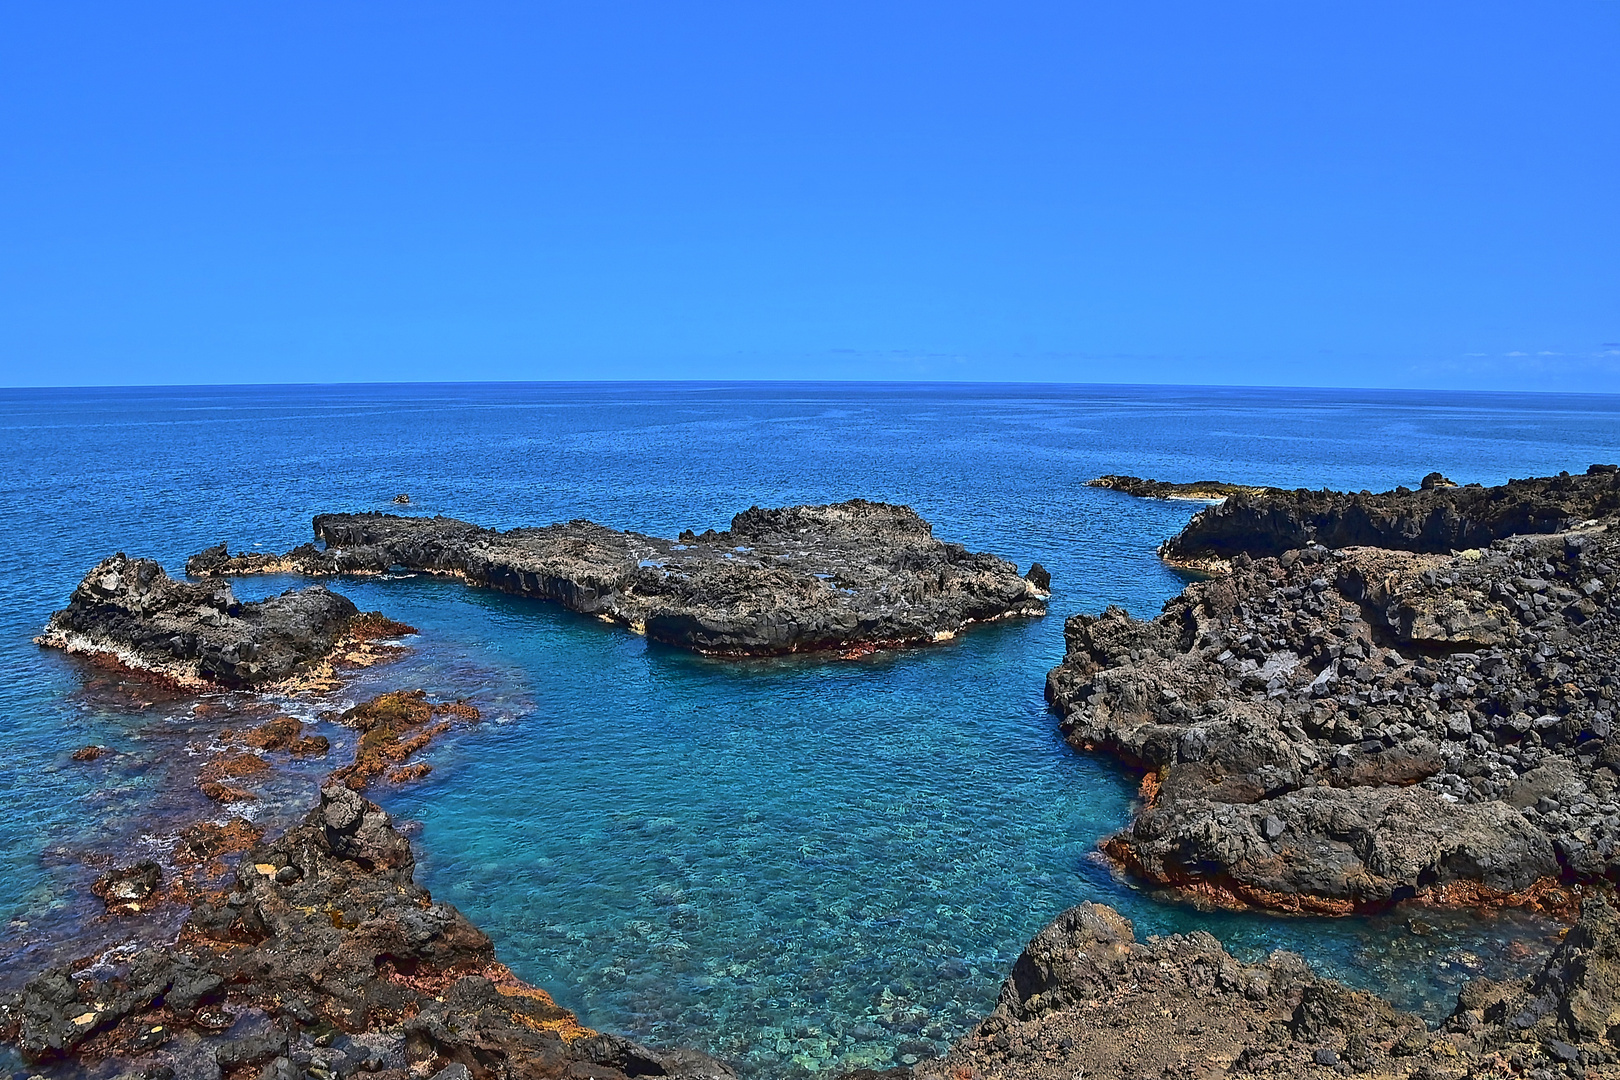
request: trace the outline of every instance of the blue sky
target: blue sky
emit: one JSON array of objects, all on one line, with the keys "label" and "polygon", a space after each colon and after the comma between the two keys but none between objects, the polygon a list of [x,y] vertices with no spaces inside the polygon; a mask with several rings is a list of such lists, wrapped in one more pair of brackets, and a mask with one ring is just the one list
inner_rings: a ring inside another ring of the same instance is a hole
[{"label": "blue sky", "polygon": [[0,66],[0,383],[5,385],[608,378],[842,378],[1620,390],[1620,2],[1578,3],[969,4],[5,3]]}]

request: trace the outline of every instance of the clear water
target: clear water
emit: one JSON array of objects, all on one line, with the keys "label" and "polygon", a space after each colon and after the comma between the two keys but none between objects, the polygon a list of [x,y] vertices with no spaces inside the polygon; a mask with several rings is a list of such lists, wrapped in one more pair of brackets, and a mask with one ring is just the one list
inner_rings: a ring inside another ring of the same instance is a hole
[{"label": "clear water", "polygon": [[[489,720],[434,746],[426,782],[376,793],[396,816],[416,823],[423,882],[487,929],[510,965],[598,1027],[712,1050],[757,1076],[809,1076],[943,1047],[992,1006],[999,981],[1025,941],[1058,911],[1085,898],[1115,903],[1147,934],[1206,927],[1244,955],[1291,947],[1334,974],[1436,1016],[1468,974],[1524,970],[1553,929],[1532,919],[1425,915],[1435,934],[1410,935],[1403,916],[1339,921],[1202,913],[1118,883],[1093,856],[1097,840],[1128,821],[1133,778],[1062,743],[1040,696],[1046,670],[1062,656],[1062,616],[1118,603],[1147,616],[1184,584],[1152,555],[1197,506],[1136,500],[1082,486],[1100,472],[1380,490],[1438,469],[1460,481],[1495,482],[1620,458],[1620,398],[1112,387],[828,386],[786,384],[204,388],[0,392],[0,589],[0,746],[0,969],[10,981],[49,960],[88,955],[127,929],[99,918],[85,890],[97,854],[163,835],[169,818],[196,810],[166,764],[208,734],[185,700],[135,702],[99,691],[80,665],[28,642],[91,564],[115,550],[156,557],[172,569],[208,543],[277,551],[306,540],[314,512],[387,508],[405,490],[414,507],[503,527],[581,517],[658,534],[723,525],[743,507],[866,497],[913,504],[945,537],[1053,572],[1051,617],[979,630],[949,645],[850,662],[818,659],[739,663],[694,658],[554,608],[412,575],[341,583],[341,592],[422,628],[409,659],[364,673],[349,695],[408,685],[478,702]],[[288,777],[260,812],[273,820],[309,798],[312,772]],[[68,752],[92,740],[128,751],[104,769],[69,764]],[[296,581],[241,581],[241,595],[278,591]]]}]

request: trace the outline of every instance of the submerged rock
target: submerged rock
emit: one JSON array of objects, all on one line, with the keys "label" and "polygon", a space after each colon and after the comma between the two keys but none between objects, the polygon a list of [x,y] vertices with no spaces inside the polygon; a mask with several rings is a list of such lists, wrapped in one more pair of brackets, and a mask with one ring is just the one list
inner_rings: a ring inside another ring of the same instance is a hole
[{"label": "submerged rock", "polygon": [[69,1057],[83,1063],[114,1059],[135,1075],[259,1075],[305,1076],[304,1067],[324,1057],[323,1075],[371,1074],[385,1080],[462,1072],[491,1080],[587,1076],[607,1080],[639,1076],[723,1080],[735,1076],[726,1066],[693,1051],[660,1052],[585,1028],[544,993],[521,982],[496,960],[490,940],[451,906],[435,902],[413,879],[414,859],[409,845],[382,810],[345,786],[333,785],[301,824],[244,855],[229,891],[195,903],[178,941],[76,974],[62,968],[42,974],[0,1004],[0,1035],[33,1063]]},{"label": "submerged rock", "polygon": [[1072,745],[1109,753],[1146,771],[1142,804],[1131,828],[1106,842],[1107,853],[1136,873],[1214,903],[1341,914],[1418,896],[1445,903],[1530,905],[1571,912],[1582,884],[1620,878],[1620,734],[1614,730],[1620,668],[1620,537],[1613,517],[1567,533],[1518,537],[1444,556],[1366,547],[1329,551],[1319,545],[1257,560],[1238,554],[1227,576],[1191,585],[1150,622],[1117,610],[1067,620],[1065,661],[1048,676],[1047,695]]},{"label": "submerged rock", "polygon": [[1476,982],[1466,985],[1451,1016],[1437,1032],[1375,996],[1315,975],[1299,955],[1278,951],[1259,964],[1241,963],[1204,931],[1137,942],[1130,922],[1108,907],[1086,903],[1065,912],[1030,942],[1004,983],[995,1011],[939,1061],[921,1063],[906,1074],[920,1080],[972,1077],[978,1080],[1124,1080],[1141,1077],[1251,1076],[1293,1078],[1356,1074],[1445,1080],[1490,1076],[1614,1076],[1620,1063],[1620,1027],[1610,1027],[1620,999],[1620,923],[1608,902],[1594,896],[1585,903],[1579,922],[1534,978],[1508,983]]},{"label": "submerged rock", "polygon": [[171,579],[154,560],[128,558],[121,552],[94,567],[74,591],[66,608],[53,614],[35,643],[87,656],[184,687],[215,685],[234,688],[277,682],[330,655],[358,613],[352,601],[317,585],[254,602],[238,602],[227,583],[195,584]]},{"label": "submerged rock", "polygon": [[313,529],[324,550],[307,544],[283,555],[230,555],[222,544],[188,560],[187,573],[198,576],[283,572],[323,575],[383,572],[395,567],[461,576],[468,584],[551,601],[628,627],[654,640],[703,653],[732,656],[768,655],[876,644],[905,645],[948,639],[972,623],[1045,614],[1049,577],[1043,569],[1021,578],[1014,563],[933,538],[929,523],[907,507],[856,500],[836,505],[745,510],[725,532],[683,533],[675,542],[582,521],[499,532],[449,518],[415,518],[381,514],[319,515]]},{"label": "submerged rock", "polygon": [[328,784],[341,784],[358,791],[385,774],[395,783],[422,778],[432,770],[426,763],[406,764],[407,759],[427,746],[432,739],[450,729],[451,721],[439,719],[447,716],[465,723],[477,722],[481,717],[480,710],[464,702],[430,703],[424,690],[387,692],[339,714],[328,714],[328,718],[361,732],[353,762],[332,772],[328,778]]},{"label": "submerged rock", "polygon": [[1264,557],[1317,544],[1327,547],[1372,546],[1426,553],[1482,548],[1511,535],[1561,532],[1620,510],[1620,472],[1612,465],[1592,465],[1585,475],[1510,480],[1506,485],[1488,488],[1475,484],[1458,487],[1435,472],[1424,478],[1419,492],[1404,488],[1376,494],[1266,488],[1235,492],[1221,504],[1199,512],[1179,534],[1160,547],[1161,555],[1173,564],[1220,571],[1234,556]]}]

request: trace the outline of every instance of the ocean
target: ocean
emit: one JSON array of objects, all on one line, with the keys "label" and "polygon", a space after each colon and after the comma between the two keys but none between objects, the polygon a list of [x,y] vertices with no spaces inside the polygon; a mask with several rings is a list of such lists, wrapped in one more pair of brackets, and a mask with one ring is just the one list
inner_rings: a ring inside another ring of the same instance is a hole
[{"label": "ocean", "polygon": [[[745,508],[868,498],[912,505],[942,537],[1052,572],[1050,616],[976,629],[947,644],[848,661],[820,656],[744,662],[698,658],[547,605],[408,574],[330,583],[357,603],[419,627],[408,658],[359,673],[346,699],[407,686],[478,704],[486,719],[433,745],[427,779],[370,793],[410,829],[423,883],[491,934],[504,961],[597,1028],[714,1052],[755,1077],[815,1077],[937,1053],[987,1011],[1022,944],[1062,909],[1086,899],[1117,905],[1143,934],[1209,929],[1243,957],[1293,948],[1322,970],[1437,1018],[1467,976],[1524,972],[1557,929],[1532,917],[1423,914],[1433,933],[1411,934],[1406,913],[1342,920],[1202,912],[1119,881],[1095,855],[1098,840],[1128,822],[1135,777],[1063,743],[1041,696],[1045,672],[1061,658],[1063,618],[1117,604],[1148,617],[1186,583],[1153,554],[1199,504],[1140,500],[1083,485],[1101,473],[1381,491],[1438,469],[1461,483],[1579,470],[1620,456],[1620,397],[1121,386],[686,383],[219,387],[0,391],[0,590],[0,921],[0,984],[12,988],[32,969],[93,955],[131,933],[162,936],[106,917],[86,887],[108,860],[162,848],[202,797],[169,781],[176,759],[205,751],[213,724],[186,700],[112,693],[105,675],[30,641],[91,565],[115,551],[156,558],[178,576],[186,557],[208,545],[276,552],[310,539],[310,517],[324,511],[389,510],[404,491],[412,514],[446,514],[501,528],[579,518],[660,535],[722,527]],[[320,762],[283,776],[255,811],[273,824],[312,801]],[[94,741],[121,752],[104,766],[70,762],[71,750]],[[244,599],[303,584],[292,578],[238,580]],[[333,702],[286,702],[307,719]]]}]

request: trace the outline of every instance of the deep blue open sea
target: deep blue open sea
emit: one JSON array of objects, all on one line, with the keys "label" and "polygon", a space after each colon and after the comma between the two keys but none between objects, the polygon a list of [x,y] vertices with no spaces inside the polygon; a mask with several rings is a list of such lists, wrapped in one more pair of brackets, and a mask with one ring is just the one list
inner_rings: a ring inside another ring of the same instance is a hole
[{"label": "deep blue open sea", "polygon": [[[655,534],[723,526],[742,508],[867,497],[913,505],[942,537],[1052,571],[1051,616],[972,632],[951,644],[852,662],[817,658],[738,663],[695,658],[549,606],[410,575],[335,583],[364,609],[379,609],[422,629],[407,660],[364,672],[349,697],[410,685],[475,702],[488,719],[431,747],[432,775],[417,785],[372,792],[397,818],[415,823],[422,881],[492,934],[504,961],[597,1027],[716,1052],[755,1076],[804,1077],[942,1048],[991,1007],[1000,981],[1026,940],[1063,908],[1088,898],[1118,905],[1144,934],[1207,927],[1244,956],[1292,947],[1329,972],[1437,1016],[1469,974],[1524,970],[1552,929],[1534,920],[1433,916],[1435,935],[1410,935],[1403,916],[1339,921],[1203,913],[1118,883],[1094,856],[1097,840],[1127,822],[1135,778],[1063,745],[1042,699],[1044,673],[1061,658],[1063,616],[1115,603],[1149,616],[1185,584],[1153,555],[1198,505],[1138,500],[1082,486],[1099,473],[1359,489],[1411,485],[1434,468],[1463,483],[1576,470],[1620,457],[1620,397],[1138,387],[766,384],[518,385],[0,390],[0,923],[0,969],[13,984],[31,965],[86,955],[120,933],[85,890],[102,853],[162,842],[167,819],[200,797],[167,784],[165,763],[196,744],[198,722],[185,702],[142,703],[88,690],[86,668],[29,641],[92,564],[116,550],[157,558],[173,571],[204,545],[278,551],[307,540],[315,512],[382,509],[408,491],[412,510],[507,527],[582,517]],[[70,764],[69,751],[91,741],[123,751],[105,768]],[[313,800],[313,774],[286,778],[283,810]],[[298,582],[247,578],[237,593],[254,597]]]}]

